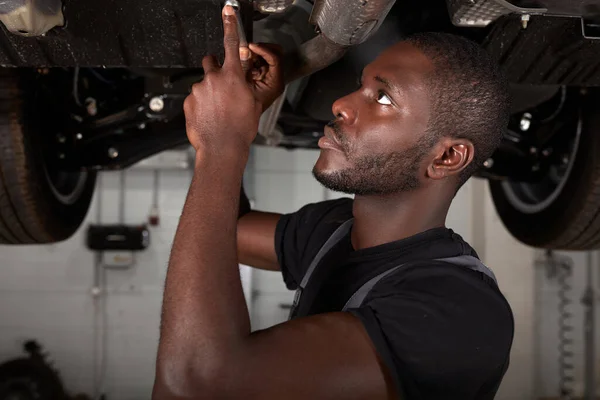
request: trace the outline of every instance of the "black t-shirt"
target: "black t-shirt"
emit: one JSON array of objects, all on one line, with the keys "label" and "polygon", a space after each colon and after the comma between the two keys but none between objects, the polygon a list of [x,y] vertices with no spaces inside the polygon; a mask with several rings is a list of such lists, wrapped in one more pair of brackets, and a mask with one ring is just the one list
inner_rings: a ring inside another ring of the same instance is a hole
[{"label": "black t-shirt", "polygon": [[[403,400],[447,399],[482,400],[493,399],[509,363],[509,354],[513,339],[514,323],[510,307],[494,282],[483,273],[433,259],[467,255],[477,256],[476,252],[457,234],[447,228],[435,228],[401,240],[355,251],[352,246],[349,234],[334,246],[318,265],[304,291],[298,309],[299,315],[311,315],[328,312],[340,311],[354,292],[370,279],[389,269],[401,264],[407,264],[378,282],[360,307],[348,310],[362,321],[381,358],[391,371]],[[276,249],[284,280],[290,290],[296,289],[312,260],[325,242],[340,225],[352,217],[352,199],[339,199],[307,205],[295,213],[282,216],[276,230]]]}]

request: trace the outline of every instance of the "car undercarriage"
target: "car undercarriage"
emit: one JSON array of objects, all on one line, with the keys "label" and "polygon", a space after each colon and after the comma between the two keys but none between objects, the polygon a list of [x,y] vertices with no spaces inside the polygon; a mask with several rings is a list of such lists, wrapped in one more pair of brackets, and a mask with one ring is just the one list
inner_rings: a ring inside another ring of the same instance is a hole
[{"label": "car undercarriage", "polygon": [[[239,2],[247,37],[250,41],[277,43],[283,47],[287,87],[283,95],[263,114],[255,144],[290,148],[316,148],[324,126],[331,118],[332,101],[354,90],[363,68],[384,48],[415,32],[434,31],[454,33],[476,41],[496,59],[510,82],[513,115],[503,143],[494,156],[485,162],[477,176],[488,179],[496,208],[507,229],[522,243],[542,248],[591,249],[600,246],[600,197],[596,195],[600,174],[600,163],[595,156],[600,151],[598,91],[600,84],[600,0],[427,0],[418,2],[399,0],[259,0]],[[209,53],[223,59],[221,15],[222,2],[214,0],[81,1],[67,0],[8,0],[0,6],[0,215],[0,243],[48,243],[67,239],[77,230],[88,209],[93,192],[96,170],[125,168],[155,153],[187,143],[182,105],[193,84],[203,79],[202,58]]]}]

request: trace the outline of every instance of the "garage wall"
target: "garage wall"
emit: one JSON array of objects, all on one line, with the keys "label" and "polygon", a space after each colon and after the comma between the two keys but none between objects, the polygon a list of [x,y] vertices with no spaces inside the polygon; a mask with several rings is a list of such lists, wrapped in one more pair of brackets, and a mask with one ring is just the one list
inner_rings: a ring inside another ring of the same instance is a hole
[{"label": "garage wall", "polygon": [[[484,249],[482,257],[485,263],[494,270],[501,290],[507,299],[512,309],[515,322],[515,333],[511,355],[511,363],[496,398],[500,400],[508,400],[531,399],[535,398],[533,385],[534,371],[535,310],[534,303],[534,267],[535,251],[531,248],[523,245],[515,240],[503,226],[494,208],[488,188],[487,182],[482,180],[472,180],[478,205],[475,209],[479,214],[474,221],[479,233],[476,240],[484,241],[475,247]],[[477,208],[482,205],[481,209]]]},{"label": "garage wall", "polygon": [[[598,338],[598,322],[600,318],[600,310],[597,303],[600,274],[598,270],[600,259],[597,252],[591,252],[592,279],[588,280],[587,272],[588,258],[588,252],[557,252],[556,257],[565,257],[572,262],[571,276],[561,280],[545,262],[546,258],[544,254],[540,252],[537,257],[538,261],[536,272],[536,284],[539,289],[537,292],[536,307],[539,323],[536,335],[539,341],[535,349],[536,357],[539,367],[535,382],[535,389],[542,396],[556,396],[559,392],[559,349],[561,342],[559,338],[559,322],[563,321],[571,330],[565,334],[566,338],[572,340],[573,344],[565,348],[572,354],[566,361],[570,362],[574,368],[566,371],[573,379],[572,387],[574,396],[583,396],[585,388],[585,359],[587,351],[584,341],[584,316],[585,308],[583,302],[589,281],[595,291],[594,300],[596,305],[595,312],[595,337]],[[572,315],[566,319],[559,310],[560,295],[564,295],[569,303],[565,310]],[[598,355],[598,348],[599,342],[596,338],[596,347],[593,353],[594,359],[595,377],[600,371],[600,359]],[[599,386],[600,379],[596,378],[595,383],[596,394],[600,394]]]},{"label": "garage wall", "polygon": [[[102,301],[91,297],[94,257],[83,245],[85,228],[70,240],[57,245],[20,248],[7,246],[0,247],[0,360],[21,355],[20,343],[27,338],[37,338],[49,353],[70,391],[93,394],[94,378],[101,371],[103,331],[105,346],[104,361],[106,368],[103,390],[109,400],[149,398],[153,377],[163,284],[171,243],[191,176],[187,171],[162,171],[160,175],[160,191],[161,226],[151,229],[152,247],[138,256],[136,266],[130,270],[106,272],[107,295],[104,313]],[[499,394],[498,399],[529,399],[533,392],[533,250],[521,245],[511,238],[498,221],[484,181],[472,180],[457,195],[448,219],[448,225],[473,244],[487,264],[494,269],[502,289],[515,311],[517,329],[513,351],[513,362]],[[323,188],[312,178],[310,171],[318,155],[316,151],[275,149],[254,147],[245,179],[246,188],[257,209],[289,213],[307,203],[341,196]],[[253,329],[261,329],[286,320],[288,310],[283,307],[291,302],[292,294],[286,290],[278,273],[245,270]],[[152,199],[152,172],[131,170],[126,173],[126,223],[146,222]],[[118,221],[119,173],[104,173],[102,196],[103,221],[107,223]],[[87,221],[96,221],[96,199]]]},{"label": "garage wall", "polygon": [[[0,250],[0,360],[21,355],[21,341],[31,338],[39,340],[49,354],[71,392],[93,393],[93,377],[99,374],[103,356],[106,364],[104,392],[108,394],[108,399],[134,399],[149,398],[153,377],[163,284],[170,247],[191,175],[185,171],[160,172],[161,193],[160,198],[162,218],[160,227],[151,229],[151,247],[138,255],[136,265],[128,270],[106,271],[106,306],[103,312],[102,297],[94,299],[92,295],[94,255],[84,247],[85,227],[68,241],[57,245],[24,247],[2,246]],[[149,171],[131,171],[126,174],[127,189],[125,223],[137,224],[146,222],[152,199],[153,174]],[[117,223],[118,217],[119,172],[103,174],[102,206],[104,223]],[[96,222],[96,207],[98,203],[95,199],[86,222]],[[101,354],[101,342],[105,340],[105,355]]]}]

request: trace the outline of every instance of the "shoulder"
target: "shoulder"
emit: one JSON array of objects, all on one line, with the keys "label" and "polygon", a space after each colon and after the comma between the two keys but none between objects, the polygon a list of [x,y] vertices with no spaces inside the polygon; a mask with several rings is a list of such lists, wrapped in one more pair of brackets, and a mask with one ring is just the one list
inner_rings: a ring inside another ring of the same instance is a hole
[{"label": "shoulder", "polygon": [[461,266],[439,261],[432,260],[424,262],[412,263],[381,280],[368,295],[364,304],[374,307],[380,306],[403,307],[407,305],[407,297],[411,299],[410,304],[421,304],[423,310],[431,309],[433,317],[438,316],[433,310],[443,310],[456,319],[437,321],[456,325],[457,319],[468,325],[476,325],[477,319],[502,321],[502,328],[512,328],[512,312],[506,300],[497,286],[493,283],[482,273]]},{"label": "shoulder", "polygon": [[405,387],[429,381],[427,388],[414,388],[420,391],[425,390],[432,394],[452,388],[464,398],[469,398],[467,391],[474,390],[478,382],[482,386],[499,381],[504,373],[513,339],[514,323],[510,307],[497,287],[484,280],[482,273],[446,263],[436,261],[412,265],[385,278],[375,286],[361,307],[351,310],[363,323],[379,352]]}]

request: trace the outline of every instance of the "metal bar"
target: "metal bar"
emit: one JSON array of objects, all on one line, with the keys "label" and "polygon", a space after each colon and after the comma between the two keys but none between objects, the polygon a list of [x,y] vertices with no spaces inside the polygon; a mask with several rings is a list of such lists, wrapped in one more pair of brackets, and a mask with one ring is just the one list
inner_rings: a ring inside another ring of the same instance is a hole
[{"label": "metal bar", "polygon": [[158,210],[159,196],[160,174],[160,170],[154,170],[154,174],[153,179],[154,177],[153,184],[153,202],[152,207]]},{"label": "metal bar", "polygon": [[276,127],[281,111],[283,105],[285,101],[288,85],[286,85],[284,91],[260,117],[258,130],[260,135],[264,137],[267,145],[277,146],[281,141],[282,134],[277,132]]},{"label": "metal bar", "polygon": [[592,282],[593,278],[593,254],[591,251],[587,253],[587,283],[582,302],[584,305],[584,321],[585,367],[584,400],[595,400],[595,373],[594,369],[595,357],[595,340],[594,336],[595,332],[595,293],[594,286]]},{"label": "metal bar", "polygon": [[119,207],[118,211],[119,223],[124,225],[125,219],[124,213],[125,209],[125,171],[121,171],[120,173],[120,177],[119,200]]}]

